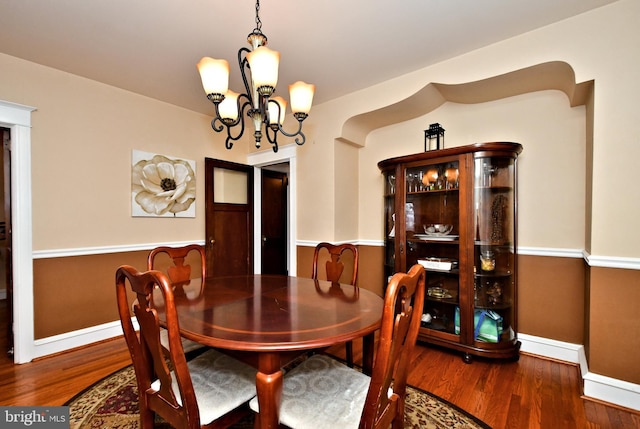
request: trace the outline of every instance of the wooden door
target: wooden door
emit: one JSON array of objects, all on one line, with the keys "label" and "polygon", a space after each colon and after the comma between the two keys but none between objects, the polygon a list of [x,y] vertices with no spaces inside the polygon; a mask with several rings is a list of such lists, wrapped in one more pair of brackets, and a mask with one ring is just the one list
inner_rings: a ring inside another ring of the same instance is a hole
[{"label": "wooden door", "polygon": [[287,198],[288,176],[285,172],[273,171],[262,169],[261,214],[261,247],[262,251],[261,274],[288,274],[287,263]]},{"label": "wooden door", "polygon": [[253,274],[253,167],[226,161],[205,158],[205,200],[206,224],[205,228],[206,238],[207,275],[214,277],[229,275]]},{"label": "wooden door", "polygon": [[4,281],[6,289],[7,309],[7,316],[6,320],[7,328],[7,345],[9,354],[13,355],[13,295],[12,272],[11,231],[11,173],[10,130],[2,128],[3,154],[3,181],[4,221],[0,223],[0,245],[2,249],[3,260],[0,261],[4,266]]}]

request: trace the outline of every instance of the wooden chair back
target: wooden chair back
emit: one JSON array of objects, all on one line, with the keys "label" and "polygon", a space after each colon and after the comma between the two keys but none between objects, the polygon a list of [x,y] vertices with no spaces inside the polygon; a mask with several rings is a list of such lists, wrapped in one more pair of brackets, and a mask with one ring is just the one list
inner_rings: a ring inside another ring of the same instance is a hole
[{"label": "wooden chair back", "polygon": [[[391,424],[394,429],[403,428],[404,408],[406,389],[406,381],[409,369],[409,360],[417,339],[424,303],[426,274],[423,267],[416,264],[406,273],[398,273],[393,276],[386,289],[381,328],[371,380],[359,428],[388,428]],[[390,396],[390,387],[393,392]]]},{"label": "wooden chair back", "polygon": [[[139,272],[133,267],[124,265],[118,268],[116,275],[116,290],[118,309],[124,335],[132,359],[138,385],[141,426],[145,428],[153,428],[154,413],[158,414],[175,428],[200,428],[199,410],[179,331],[178,318],[175,306],[172,284],[164,274],[158,271]],[[152,294],[155,287],[161,292],[164,302],[169,344],[168,353],[163,349],[160,339],[160,328],[158,314],[152,304]],[[175,376],[181,398],[179,402],[172,387],[171,368]],[[131,319],[131,308],[139,325],[140,335],[137,335]],[[127,290],[127,284],[137,298],[129,303],[130,294]]]},{"label": "wooden chair back", "polygon": [[[163,246],[157,247],[151,250],[148,256],[147,265],[147,270],[159,270],[167,274],[172,283],[177,284],[188,282],[193,278],[198,276],[203,279],[206,277],[206,261],[205,250],[203,246],[196,244],[191,244],[181,247],[173,247]],[[196,264],[199,260],[200,270],[198,273],[194,272],[192,277],[192,266],[188,262]]]},{"label": "wooden chair back", "polygon": [[[359,258],[357,246],[348,243],[336,245],[326,242],[321,242],[316,247],[314,251],[313,262],[312,279],[319,279],[319,266],[320,262],[323,258],[327,258],[325,266],[326,280],[333,282],[339,282],[343,274],[345,267],[345,262],[351,263],[350,277],[346,278],[342,283],[347,283],[355,286],[357,281]],[[343,257],[344,252],[351,253],[350,257]],[[328,257],[323,250],[323,249],[328,253]]]},{"label": "wooden chair back", "polygon": [[[337,245],[326,242],[321,242],[315,247],[313,259],[312,278],[317,279],[323,278],[333,283],[340,283],[345,267],[345,261],[350,265],[350,272],[351,276],[346,275],[342,282],[355,286],[357,281],[359,258],[358,250],[356,246],[348,243]],[[346,359],[348,366],[353,367],[353,341],[346,342]],[[321,261],[326,261],[324,274],[320,274],[320,267]],[[353,297],[354,299],[358,299],[357,290]]]}]

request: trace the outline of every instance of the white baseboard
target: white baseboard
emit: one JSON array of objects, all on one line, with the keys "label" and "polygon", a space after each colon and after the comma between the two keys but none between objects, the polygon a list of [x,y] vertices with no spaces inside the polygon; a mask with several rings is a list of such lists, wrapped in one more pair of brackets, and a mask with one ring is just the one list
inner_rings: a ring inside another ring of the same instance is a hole
[{"label": "white baseboard", "polygon": [[584,384],[584,394],[585,396],[597,399],[635,410],[640,411],[640,385],[592,373],[589,373],[583,376]]},{"label": "white baseboard", "polygon": [[[41,339],[34,340],[34,352],[33,357],[36,358],[46,356],[84,346],[123,335],[123,333],[120,321],[115,321],[107,323]],[[134,328],[138,328],[137,322],[133,317]]]},{"label": "white baseboard", "polygon": [[518,334],[518,339],[522,342],[521,351],[536,355],[572,363],[579,364],[583,382],[583,390],[584,396],[631,409],[640,411],[640,385],[612,378],[589,372],[584,349],[582,345],[563,342],[550,339],[523,334]]}]

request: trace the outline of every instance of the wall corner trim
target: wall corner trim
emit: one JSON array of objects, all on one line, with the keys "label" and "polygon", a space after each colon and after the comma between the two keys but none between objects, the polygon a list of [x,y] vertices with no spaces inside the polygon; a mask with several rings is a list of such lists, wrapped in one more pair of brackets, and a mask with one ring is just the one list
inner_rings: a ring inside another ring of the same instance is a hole
[{"label": "wall corner trim", "polygon": [[591,398],[615,404],[622,407],[628,408],[633,410],[640,411],[640,385],[592,373],[588,373],[582,377],[584,384],[583,391],[585,397]]},{"label": "wall corner trim", "polygon": [[550,339],[519,333],[517,338],[522,342],[521,351],[535,355],[577,364],[578,363],[583,381],[583,396],[634,410],[640,411],[640,385],[589,372],[585,353],[583,345],[568,343]]}]

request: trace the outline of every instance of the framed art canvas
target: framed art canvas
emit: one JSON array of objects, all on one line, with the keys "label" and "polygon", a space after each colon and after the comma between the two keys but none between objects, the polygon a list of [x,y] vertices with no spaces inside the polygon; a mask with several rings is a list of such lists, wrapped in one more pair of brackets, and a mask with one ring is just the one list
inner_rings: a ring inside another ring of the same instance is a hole
[{"label": "framed art canvas", "polygon": [[174,158],[163,155],[134,150],[132,154],[131,183],[131,197],[132,217],[195,217],[196,181],[196,170],[195,161]]}]

